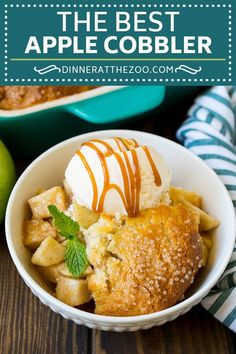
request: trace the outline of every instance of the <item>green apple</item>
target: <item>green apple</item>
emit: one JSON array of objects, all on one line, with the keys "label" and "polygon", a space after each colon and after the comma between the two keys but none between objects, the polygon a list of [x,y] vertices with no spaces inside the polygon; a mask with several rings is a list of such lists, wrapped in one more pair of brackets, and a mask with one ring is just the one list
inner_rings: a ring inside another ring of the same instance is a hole
[{"label": "green apple", "polygon": [[13,161],[10,154],[5,146],[1,140],[0,142],[0,223],[2,222],[5,214],[5,211],[8,199],[15,182],[15,170]]}]

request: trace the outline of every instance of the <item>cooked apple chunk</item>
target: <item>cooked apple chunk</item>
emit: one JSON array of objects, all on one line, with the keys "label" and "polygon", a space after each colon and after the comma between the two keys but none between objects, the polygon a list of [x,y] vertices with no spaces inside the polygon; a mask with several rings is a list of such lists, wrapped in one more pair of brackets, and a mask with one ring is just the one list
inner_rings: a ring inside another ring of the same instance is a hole
[{"label": "cooked apple chunk", "polygon": [[202,232],[201,235],[202,247],[202,251],[203,257],[202,264],[204,267],[207,263],[208,257],[213,244],[213,241],[211,233],[207,232]]},{"label": "cooked apple chunk", "polygon": [[67,209],[67,203],[66,196],[64,191],[61,187],[57,186],[31,198],[28,202],[31,208],[32,213],[34,218],[39,219],[49,218],[51,216],[48,210],[48,205],[56,205],[59,210],[64,211]]},{"label": "cooked apple chunk", "polygon": [[71,278],[60,276],[57,281],[56,293],[56,297],[63,302],[71,306],[78,306],[91,300],[91,295],[88,289],[87,279],[79,279]]},{"label": "cooked apple chunk", "polygon": [[30,248],[31,251],[35,251],[40,245],[43,240],[49,236],[53,238],[56,238],[57,234],[55,229],[49,222],[41,220],[35,219],[31,219],[33,220],[26,220],[24,223],[24,235],[23,242],[26,247]]},{"label": "cooked apple chunk", "polygon": [[170,198],[171,200],[173,205],[183,204],[187,208],[194,213],[199,220],[199,230],[202,231],[209,231],[215,228],[219,225],[219,220],[218,220],[203,210],[201,207],[202,202],[201,199],[196,193],[185,190],[177,187],[171,186],[170,189]]},{"label": "cooked apple chunk", "polygon": [[73,204],[73,212],[75,220],[83,227],[86,229],[92,225],[93,224],[97,222],[99,218],[99,214],[92,211],[83,206],[79,205],[75,202]]},{"label": "cooked apple chunk", "polygon": [[197,193],[180,188],[181,187],[170,186],[170,188],[169,192],[170,198],[173,204],[177,204],[183,199],[187,201],[195,206],[199,208],[201,208],[202,204],[202,200],[200,196]]},{"label": "cooked apple chunk", "polygon": [[51,237],[46,237],[48,238],[44,239],[39,247],[35,252],[33,255],[31,260],[33,264],[41,266],[50,266],[56,264],[57,264],[63,261],[65,256],[66,248],[63,244],[58,243],[55,239]]},{"label": "cooked apple chunk", "polygon": [[37,268],[42,277],[47,281],[51,283],[56,283],[59,276],[59,270],[60,264],[54,264],[56,265],[46,266],[38,266]]},{"label": "cooked apple chunk", "polygon": [[202,231],[208,231],[212,230],[218,226],[219,224],[219,220],[209,214],[203,210],[184,200],[180,203],[182,203],[199,218],[199,230]]}]

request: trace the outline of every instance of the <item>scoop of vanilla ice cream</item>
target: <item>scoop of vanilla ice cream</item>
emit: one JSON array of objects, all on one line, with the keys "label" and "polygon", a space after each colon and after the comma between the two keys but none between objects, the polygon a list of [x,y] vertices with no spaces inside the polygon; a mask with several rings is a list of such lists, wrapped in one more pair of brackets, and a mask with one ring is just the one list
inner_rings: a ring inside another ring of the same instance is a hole
[{"label": "scoop of vanilla ice cream", "polygon": [[[139,209],[141,210],[157,206],[162,201],[168,201],[167,193],[170,182],[170,173],[161,154],[157,153],[153,148],[148,147],[152,159],[159,173],[162,182],[160,186],[156,185],[155,178],[151,165],[142,147],[140,146],[135,148],[138,160],[141,179],[141,184],[139,200]],[[91,178],[86,167],[78,154],[75,154],[72,158],[67,167],[65,173],[65,177],[68,185],[72,192],[74,200],[79,204],[84,206],[91,210],[94,196]],[[97,152],[92,149],[88,145],[83,145],[80,150],[91,169],[95,178],[98,192],[98,201],[100,197],[104,186],[104,174],[101,162]],[[97,146],[104,155],[110,178],[110,183],[118,186],[124,195],[124,181],[121,169],[116,157],[112,154],[108,154],[105,146],[98,142],[93,142],[94,145]],[[108,214],[114,215],[119,214],[127,215],[127,211],[120,195],[115,189],[110,189],[106,194],[102,211]],[[116,141],[112,138],[102,140],[109,144],[122,159],[126,165],[124,153],[127,150],[124,144],[119,144],[119,149]],[[130,149],[127,154],[132,169],[135,169]],[[130,188],[136,188],[131,185]]]}]

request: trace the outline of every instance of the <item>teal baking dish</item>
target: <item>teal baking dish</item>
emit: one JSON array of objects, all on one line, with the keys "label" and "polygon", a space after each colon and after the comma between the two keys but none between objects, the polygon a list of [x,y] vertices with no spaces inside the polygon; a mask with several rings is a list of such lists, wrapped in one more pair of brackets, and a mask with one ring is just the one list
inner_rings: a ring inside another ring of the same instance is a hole
[{"label": "teal baking dish", "polygon": [[113,126],[117,126],[119,122],[129,118],[134,117],[155,108],[163,101],[165,93],[165,86],[135,86],[131,87],[111,86],[105,86],[93,89],[89,91],[61,98],[53,101],[40,104],[25,109],[8,111],[4,110],[0,110],[0,137],[8,146],[13,154],[19,156],[29,156],[37,154],[58,142],[75,135],[88,131],[102,129]]}]

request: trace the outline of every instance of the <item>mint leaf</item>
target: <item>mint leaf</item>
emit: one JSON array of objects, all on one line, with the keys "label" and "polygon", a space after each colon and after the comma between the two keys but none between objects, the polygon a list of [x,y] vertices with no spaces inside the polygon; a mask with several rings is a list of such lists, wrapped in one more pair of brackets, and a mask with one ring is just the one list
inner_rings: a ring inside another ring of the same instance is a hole
[{"label": "mint leaf", "polygon": [[78,277],[84,273],[89,263],[87,258],[86,251],[86,247],[84,243],[77,237],[80,228],[79,224],[64,213],[59,210],[55,205],[49,205],[48,209],[53,218],[53,223],[59,233],[63,236],[68,239],[67,245],[66,247],[65,262],[69,271],[73,276]]},{"label": "mint leaf", "polygon": [[78,277],[85,272],[86,269],[88,265],[88,262],[86,252],[86,247],[84,243],[80,240],[78,238],[76,239],[72,239],[68,240],[67,245],[66,253],[65,257],[65,261],[69,271],[73,276]]},{"label": "mint leaf", "polygon": [[77,237],[80,228],[79,224],[64,213],[59,210],[55,205],[50,205],[49,204],[48,209],[50,213],[53,218],[53,223],[59,233],[66,238],[70,239],[71,238]]}]

